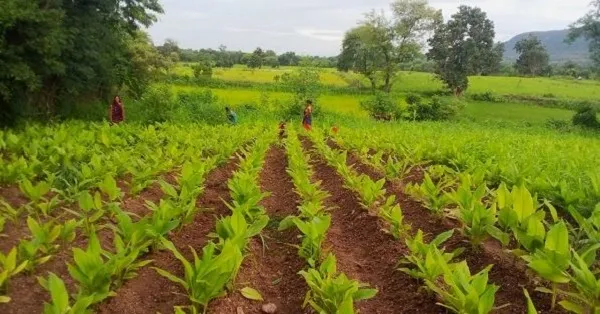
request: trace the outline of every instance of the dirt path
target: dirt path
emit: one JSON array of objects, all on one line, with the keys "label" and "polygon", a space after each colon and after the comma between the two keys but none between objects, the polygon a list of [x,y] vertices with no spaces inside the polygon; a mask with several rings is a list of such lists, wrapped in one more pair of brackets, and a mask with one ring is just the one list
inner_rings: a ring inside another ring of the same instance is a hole
[{"label": "dirt path", "polygon": [[263,190],[272,194],[261,202],[272,221],[263,232],[265,243],[264,249],[260,238],[253,238],[250,244],[250,253],[246,257],[237,281],[239,287],[248,286],[259,290],[264,298],[264,302],[251,301],[246,299],[237,291],[227,297],[216,300],[210,305],[210,313],[218,313],[227,314],[236,313],[237,309],[241,308],[245,314],[256,313],[261,313],[261,305],[268,303],[275,303],[278,313],[302,313],[302,304],[305,294],[308,289],[303,279],[297,273],[304,268],[306,263],[298,254],[297,249],[288,244],[300,244],[295,229],[291,229],[283,232],[277,231],[279,221],[288,215],[297,214],[298,197],[293,190],[294,186],[286,172],[287,162],[284,150],[273,145],[266,155],[266,161],[260,176],[260,183]]},{"label": "dirt path", "polygon": [[[526,267],[523,262],[504,252],[499,244],[491,240],[485,243],[483,247],[477,250],[473,249],[468,240],[460,234],[458,229],[454,235],[446,244],[449,249],[463,247],[467,250],[458,258],[466,260],[473,274],[491,264],[495,265],[489,273],[489,281],[501,287],[496,294],[495,306],[510,305],[495,312],[498,313],[527,313],[527,306],[523,291],[523,287],[528,290],[538,310],[547,313],[565,313],[557,307],[554,312],[550,310],[551,299],[549,295],[534,291],[537,285],[529,279]],[[392,182],[387,180],[385,186],[388,195],[395,195],[402,209],[405,218],[405,222],[411,225],[413,234],[420,229],[431,239],[436,235],[459,226],[457,222],[446,219],[440,219],[431,214],[422,205],[405,194],[402,182]],[[354,169],[360,173],[364,173],[374,180],[383,179],[383,174],[363,163],[354,154],[348,153],[348,165],[354,164]],[[415,169],[408,177],[423,179],[423,169]]]},{"label": "dirt path", "polygon": [[[337,258],[338,268],[351,278],[359,280],[380,290],[375,298],[358,302],[356,307],[363,313],[444,313],[442,309],[435,305],[435,299],[420,290],[420,282],[397,270],[397,264],[400,257],[406,253],[406,249],[402,242],[395,240],[381,231],[378,218],[370,215],[361,207],[355,194],[345,188],[342,180],[334,169],[326,164],[317,154],[313,152],[313,165],[315,172],[316,180],[322,180],[322,186],[331,196],[326,202],[326,206],[333,207],[332,216],[332,225],[328,233],[326,244]],[[312,145],[308,140],[303,140],[304,149],[311,151]]]},{"label": "dirt path", "polygon": [[[145,267],[139,271],[137,277],[126,282],[124,286],[117,290],[117,296],[97,306],[97,313],[137,313],[141,314],[158,312],[165,313],[173,313],[173,306],[190,304],[182,287],[157,274],[155,270]],[[214,211],[198,213],[195,217],[193,222],[183,227],[184,228],[169,238],[186,258],[192,258],[189,245],[199,252],[208,240],[207,235],[215,229],[216,216],[224,216],[229,214],[229,210],[221,199],[230,200],[227,182],[237,167],[237,159],[232,159],[227,164],[212,171],[207,178],[204,191],[197,203],[197,207],[214,209]],[[161,268],[179,276],[183,276],[183,269],[179,261],[168,251],[159,251],[151,254],[145,258],[155,261],[150,265]]]}]

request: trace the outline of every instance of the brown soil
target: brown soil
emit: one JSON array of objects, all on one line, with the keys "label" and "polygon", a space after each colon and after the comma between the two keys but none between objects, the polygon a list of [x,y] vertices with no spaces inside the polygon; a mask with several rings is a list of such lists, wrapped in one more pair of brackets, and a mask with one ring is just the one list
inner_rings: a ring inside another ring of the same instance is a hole
[{"label": "brown soil", "polygon": [[250,244],[250,252],[245,260],[237,280],[239,288],[248,286],[258,290],[264,298],[264,302],[247,300],[237,291],[224,298],[220,298],[211,304],[210,313],[235,313],[239,307],[247,314],[252,313],[261,313],[261,305],[268,303],[275,303],[278,313],[302,313],[302,303],[306,292],[308,288],[301,276],[297,274],[307,263],[298,256],[298,250],[290,245],[299,243],[295,229],[290,229],[283,232],[277,231],[278,223],[281,219],[289,215],[297,214],[298,197],[293,190],[293,184],[286,172],[287,163],[285,154],[283,149],[274,146],[268,151],[265,164],[260,176],[260,183],[263,190],[272,194],[261,202],[272,221],[263,232],[264,246],[260,239],[255,237]]},{"label": "brown soil", "polygon": [[[458,259],[466,259],[472,273],[475,274],[491,264],[494,265],[489,274],[489,281],[499,286],[495,302],[496,306],[502,306],[508,304],[508,306],[496,311],[498,313],[526,313],[527,306],[523,291],[523,287],[528,290],[538,310],[545,313],[556,312],[563,312],[557,307],[554,312],[550,310],[551,298],[546,294],[540,293],[535,291],[536,286],[531,277],[527,272],[527,268],[522,261],[503,251],[500,244],[496,241],[490,240],[476,250],[470,245],[469,241],[456,230],[453,236],[446,244],[450,251],[461,246],[467,249]],[[445,219],[441,219],[429,213],[427,209],[417,202],[413,200],[403,192],[403,182],[393,182],[387,181],[385,187],[388,195],[395,195],[401,206],[405,218],[405,222],[411,225],[413,234],[420,229],[431,239],[437,235],[450,229],[459,227],[458,222]],[[348,164],[355,164],[354,169],[369,176],[375,180],[381,179],[382,175],[378,176],[378,172],[362,162],[352,154],[349,153]],[[423,179],[423,171],[419,168],[414,168],[409,177],[415,179]]]},{"label": "brown soil", "polygon": [[[126,282],[117,292],[117,296],[97,306],[97,313],[173,313],[173,306],[190,304],[183,287],[161,276],[153,269],[149,267],[144,267],[139,271],[138,276]],[[232,159],[225,166],[215,169],[208,175],[205,185],[205,190],[197,205],[201,208],[209,208],[215,211],[204,213],[200,213],[196,215],[193,222],[185,226],[181,230],[174,234],[170,238],[177,248],[187,259],[191,259],[192,255],[189,246],[193,247],[197,252],[201,252],[202,248],[209,240],[208,234],[214,230],[216,216],[223,216],[228,214],[229,210],[221,199],[229,200],[229,191],[227,187],[227,181],[237,167],[237,159]],[[168,251],[160,251],[149,254],[146,258],[154,261],[150,266],[161,268],[178,276],[183,276],[183,269],[180,262]]]},{"label": "brown soil", "polygon": [[15,208],[18,208],[28,203],[28,200],[26,196],[22,194],[22,193],[17,185],[11,185],[5,186],[0,187],[0,198]]},{"label": "brown soil", "polygon": [[[327,206],[334,208],[332,212],[332,225],[327,236],[327,244],[335,255],[337,259],[338,269],[353,279],[361,281],[379,289],[378,294],[372,299],[357,302],[356,307],[363,313],[442,313],[446,311],[435,305],[436,301],[434,297],[423,292],[420,283],[407,275],[397,270],[397,264],[400,257],[406,253],[406,249],[402,242],[395,240],[381,231],[378,218],[370,215],[360,206],[359,201],[354,193],[344,188],[343,182],[334,169],[328,166],[317,154],[313,154],[313,164],[317,180],[321,180],[324,190],[328,191],[331,196],[326,202]],[[305,149],[310,149],[313,145],[305,140],[303,142]]]}]

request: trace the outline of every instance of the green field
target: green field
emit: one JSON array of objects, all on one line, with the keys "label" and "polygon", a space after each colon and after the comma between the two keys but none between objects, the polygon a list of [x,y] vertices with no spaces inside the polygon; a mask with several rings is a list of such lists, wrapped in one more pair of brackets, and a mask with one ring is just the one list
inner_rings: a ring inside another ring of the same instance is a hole
[{"label": "green field", "polygon": [[[600,81],[554,78],[495,77],[487,76],[474,76],[470,78],[470,86],[466,94],[491,92],[500,95],[510,95],[529,96],[570,99],[600,100]],[[266,83],[273,83],[275,77],[289,71],[293,71],[293,67],[284,67],[277,69],[266,68],[254,70],[243,67],[236,67],[229,69],[216,68],[213,77],[230,81],[244,81]],[[417,72],[401,72],[396,78],[394,90],[401,93],[414,92],[435,92],[443,89],[443,85],[433,74]],[[366,80],[358,74],[350,73],[341,73],[333,69],[323,69],[321,73],[321,82],[326,85],[339,86],[348,86],[348,81],[361,81],[364,86],[368,85]],[[193,72],[190,67],[180,64],[174,69],[175,73],[185,76],[192,76]]]},{"label": "green field", "polygon": [[[473,101],[468,101],[465,106],[464,110],[460,113],[460,117],[473,121],[485,122],[489,120],[498,121],[507,121],[517,123],[525,123],[543,125],[550,119],[569,121],[572,117],[574,112],[563,109],[548,108],[525,104],[515,103],[492,103]],[[246,104],[261,104],[266,94],[271,104],[284,103],[291,98],[291,94],[280,92],[262,92],[257,90],[247,89],[212,89],[222,103],[236,107]],[[323,95],[318,100],[318,104],[327,111],[355,116],[364,117],[368,116],[367,112],[360,107],[360,101],[369,96],[333,95]],[[173,86],[174,91],[184,91],[188,92],[202,90],[203,88],[191,86]]]}]

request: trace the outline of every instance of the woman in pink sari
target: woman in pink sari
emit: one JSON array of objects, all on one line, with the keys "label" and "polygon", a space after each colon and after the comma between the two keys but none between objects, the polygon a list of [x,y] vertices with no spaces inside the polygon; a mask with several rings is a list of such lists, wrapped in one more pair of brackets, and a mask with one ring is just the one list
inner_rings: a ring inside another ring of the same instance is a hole
[{"label": "woman in pink sari", "polygon": [[115,97],[112,104],[110,108],[110,119],[111,123],[116,124],[123,122],[125,117],[124,108],[123,104],[119,96],[115,96]]}]

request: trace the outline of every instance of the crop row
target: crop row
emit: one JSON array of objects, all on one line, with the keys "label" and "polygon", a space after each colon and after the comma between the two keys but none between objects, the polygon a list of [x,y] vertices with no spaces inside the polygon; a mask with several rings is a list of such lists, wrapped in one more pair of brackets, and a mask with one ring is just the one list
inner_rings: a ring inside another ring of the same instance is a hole
[{"label": "crop row", "polygon": [[[560,217],[550,201],[539,202],[537,196],[532,196],[523,182],[509,190],[507,183],[502,182],[494,189],[485,172],[478,168],[460,172],[444,165],[434,165],[429,163],[422,182],[407,184],[404,191],[441,219],[446,217],[458,222],[459,230],[476,247],[491,239],[498,240],[504,249],[521,258],[533,272],[546,281],[551,288],[542,285],[536,290],[552,294],[552,308],[559,298],[559,303],[564,309],[577,313],[594,313],[600,310],[600,266],[595,254],[600,247],[600,208],[596,207],[591,216],[585,217],[573,207],[568,208],[576,224],[571,224]],[[435,283],[441,273],[447,286],[457,289],[468,275],[467,265],[455,264],[453,273],[443,273],[454,254],[447,254],[435,249],[421,250],[420,256],[415,256],[416,249],[425,247],[413,239],[406,239],[413,255],[406,258],[419,269],[405,270],[416,277],[423,279],[429,288],[442,296],[447,297]],[[406,169],[413,167],[406,165],[412,161],[395,152],[389,152],[386,161],[382,160],[382,154],[370,154],[367,147],[354,146],[362,152],[363,160],[393,178],[396,173],[400,178],[408,176]],[[487,298],[486,303],[493,302],[493,293],[481,284],[480,295]],[[429,245],[437,246],[447,239],[447,235],[441,235]],[[545,219],[549,212],[551,219]],[[338,142],[347,144],[347,140]]]},{"label": "crop row", "polygon": [[301,203],[298,209],[299,213],[295,216],[289,216],[281,221],[279,229],[284,230],[295,226],[302,235],[302,241],[297,253],[307,261],[308,269],[299,272],[303,277],[309,287],[305,300],[304,306],[308,305],[318,313],[354,313],[354,302],[371,298],[377,293],[377,289],[371,289],[366,285],[350,278],[345,274],[337,270],[336,256],[331,251],[325,257],[322,246],[331,223],[331,216],[322,202],[330,195],[321,189],[319,181],[313,182],[313,172],[310,162],[310,155],[304,153],[296,131],[290,127],[286,143],[286,151],[288,159],[288,172],[295,186],[295,191],[301,199]]},{"label": "crop row", "polygon": [[[113,295],[113,291],[135,275],[137,269],[148,264],[143,258],[148,253],[162,246],[163,237],[190,220],[197,211],[196,198],[202,193],[204,178],[210,170],[227,159],[239,145],[247,141],[252,132],[242,136],[235,136],[231,133],[222,132],[228,135],[231,145],[222,146],[219,150],[203,151],[196,148],[217,148],[217,144],[204,146],[197,143],[178,158],[183,164],[176,178],[176,184],[171,184],[163,180],[158,180],[165,197],[157,204],[148,201],[150,214],[138,219],[122,209],[123,194],[112,173],[106,173],[100,181],[77,193],[74,204],[67,206],[57,215],[50,215],[52,211],[44,211],[40,204],[46,202],[47,183],[31,184],[30,189],[25,189],[29,202],[13,211],[10,216],[3,212],[3,217],[16,224],[21,212],[28,212],[27,224],[30,233],[5,254],[0,254],[0,289],[10,294],[8,280],[22,272],[33,274],[37,266],[46,263],[56,254],[74,244],[74,239],[87,240],[87,248],[83,250],[77,247],[73,247],[73,260],[67,270],[78,286],[71,301],[62,279],[53,273],[39,282],[51,293],[52,302],[46,305],[46,312],[78,311]],[[107,251],[108,243],[101,243],[97,236],[99,230],[105,233],[111,230],[112,246]],[[211,137],[197,138],[196,142],[211,142]],[[3,302],[11,302],[9,296],[1,296]],[[152,183],[157,181],[153,178],[148,180]]]}]

